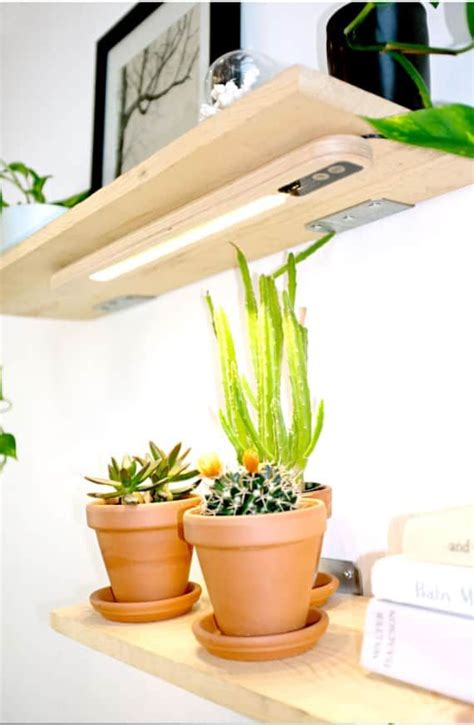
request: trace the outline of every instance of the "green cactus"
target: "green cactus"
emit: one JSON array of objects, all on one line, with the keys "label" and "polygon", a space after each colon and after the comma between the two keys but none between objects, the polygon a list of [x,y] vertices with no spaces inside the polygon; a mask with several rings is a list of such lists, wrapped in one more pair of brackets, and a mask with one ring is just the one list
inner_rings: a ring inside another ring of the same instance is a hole
[{"label": "green cactus", "polygon": [[[278,463],[295,472],[301,485],[308,460],[317,443],[323,426],[324,404],[322,400],[313,412],[308,379],[307,346],[307,329],[295,310],[297,280],[296,275],[296,264],[304,259],[328,242],[334,235],[328,234],[297,255],[290,254],[286,264],[270,276],[260,275],[258,300],[254,289],[245,255],[237,247],[237,258],[244,288],[248,336],[253,373],[254,385],[240,371],[231,330],[226,313],[222,308],[215,308],[209,292],[206,296],[218,345],[225,404],[219,415],[223,429],[234,448],[240,463],[245,449],[254,448],[261,459]],[[286,424],[281,401],[281,390],[286,370],[289,378],[292,405],[291,420]],[[287,272],[287,289],[280,295],[274,279]],[[286,366],[282,365],[285,354]]]},{"label": "green cactus", "polygon": [[299,499],[299,488],[295,476],[282,465],[267,463],[262,463],[257,473],[249,473],[244,467],[236,471],[224,473],[210,484],[208,493],[205,498],[204,514],[223,516],[236,516],[274,513],[294,510],[298,507]]},{"label": "green cactus", "polygon": [[190,481],[198,476],[198,470],[188,470],[190,465],[183,462],[189,453],[189,449],[180,455],[181,449],[181,443],[177,444],[168,455],[154,443],[150,442],[150,452],[143,458],[139,456],[132,457],[125,455],[120,466],[115,458],[111,457],[111,462],[108,466],[109,479],[85,476],[86,480],[97,484],[112,487],[112,491],[105,493],[90,492],[89,496],[102,499],[109,503],[137,504],[176,500],[187,496],[198,484],[199,480]]}]

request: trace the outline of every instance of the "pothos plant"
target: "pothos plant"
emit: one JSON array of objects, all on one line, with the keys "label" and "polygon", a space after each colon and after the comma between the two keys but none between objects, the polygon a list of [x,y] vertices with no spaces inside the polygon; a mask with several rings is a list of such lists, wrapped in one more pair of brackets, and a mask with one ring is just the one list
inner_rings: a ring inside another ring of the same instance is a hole
[{"label": "pothos plant", "polygon": [[[0,159],[0,178],[2,185],[6,183],[15,188],[22,196],[24,201],[19,203],[24,203],[29,204],[34,203],[49,203],[66,207],[71,208],[83,200],[89,195],[90,191],[84,191],[61,200],[48,202],[44,192],[44,188],[48,179],[52,178],[51,175],[42,176],[30,167],[21,162],[16,161],[8,164],[4,161]],[[3,187],[0,190],[0,212],[10,205],[5,199],[3,195]]]},{"label": "pothos plant", "polygon": [[[458,48],[435,47],[419,44],[391,41],[366,45],[359,43],[357,31],[376,6],[389,4],[382,2],[368,2],[361,10],[351,23],[344,30],[346,41],[349,47],[356,51],[387,54],[400,64],[417,87],[424,109],[383,118],[363,117],[373,128],[385,138],[403,143],[436,149],[446,152],[468,157],[474,157],[474,107],[465,104],[455,103],[434,106],[430,93],[421,75],[411,61],[409,56],[422,55],[433,55],[458,56],[474,49],[474,2],[465,3],[465,18],[471,41]],[[430,2],[436,8],[440,2]]]},{"label": "pothos plant", "polygon": [[135,504],[177,500],[186,497],[199,483],[197,470],[189,470],[189,463],[184,462],[191,449],[181,452],[182,443],[177,443],[168,455],[154,443],[149,442],[149,452],[144,457],[124,455],[120,463],[112,457],[108,469],[109,478],[85,477],[89,481],[99,485],[109,487],[109,491],[103,493],[91,492],[88,496],[101,499],[110,504]]},{"label": "pothos plant", "polygon": [[[17,455],[16,450],[16,441],[14,435],[5,431],[0,425],[0,473],[1,473],[6,463],[8,458],[16,459]],[[0,366],[0,413],[6,412],[10,409],[11,405],[10,401],[3,396],[3,389],[2,366]]]},{"label": "pothos plant", "polygon": [[[331,239],[334,234],[328,234],[298,255],[289,254],[287,263],[271,275],[259,275],[258,291],[254,288],[245,254],[236,247],[237,257],[244,289],[247,330],[253,376],[247,376],[238,360],[229,320],[223,307],[215,307],[209,292],[206,297],[218,345],[225,406],[218,413],[224,431],[236,452],[239,463],[247,449],[255,449],[259,459],[284,466],[287,470],[295,472],[302,487],[303,475],[309,458],[316,446],[323,426],[324,416],[324,404],[322,400],[314,408],[308,378],[308,331],[304,324],[304,315],[296,307],[297,274],[295,265]],[[286,421],[282,397],[282,387],[287,381],[291,391],[291,417]],[[287,272],[287,287],[281,292],[277,289],[276,278]]]}]

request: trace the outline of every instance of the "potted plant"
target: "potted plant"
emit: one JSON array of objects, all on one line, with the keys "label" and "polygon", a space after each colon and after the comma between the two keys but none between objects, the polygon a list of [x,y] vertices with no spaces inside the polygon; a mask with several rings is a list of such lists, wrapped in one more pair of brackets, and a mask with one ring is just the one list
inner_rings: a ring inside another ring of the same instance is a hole
[{"label": "potted plant", "polygon": [[115,600],[119,602],[148,602],[179,597],[187,588],[192,552],[192,547],[184,540],[182,528],[183,515],[186,510],[199,504],[201,499],[191,492],[198,483],[196,470],[190,470],[185,460],[190,450],[181,453],[181,444],[177,444],[168,455],[151,441],[150,452],[145,458],[125,456],[120,465],[113,457],[108,467],[109,479],[86,477],[87,480],[112,489],[104,493],[89,493],[97,500],[87,506],[87,524],[95,530]]},{"label": "potted plant", "polygon": [[[411,109],[421,108],[423,104],[415,86],[405,72],[402,66],[392,54],[377,52],[387,42],[416,44],[423,47],[429,43],[428,28],[425,8],[421,2],[393,2],[371,3],[371,9],[366,11],[366,18],[356,33],[352,30],[362,10],[366,7],[365,3],[352,2],[337,9],[327,23],[327,57],[329,74],[358,87]],[[421,54],[413,57],[414,68],[428,86],[430,81],[429,56]],[[372,51],[364,53],[358,52],[361,46]]]},{"label": "potted plant", "polygon": [[301,499],[296,474],[279,463],[260,462],[256,451],[242,451],[242,467],[226,472],[216,455],[199,460],[198,466],[200,473],[211,481],[202,505],[187,511],[184,516],[185,539],[196,548],[219,630],[224,635],[247,637],[273,635],[301,630],[307,622],[313,574],[326,525],[326,507],[319,501]]},{"label": "potted plant", "polygon": [[[16,459],[16,440],[12,433],[6,432],[0,425],[0,473],[2,472],[8,458]],[[0,414],[8,412],[11,407],[11,403],[8,399],[4,398],[3,391],[3,370],[0,364]]]},{"label": "potted plant", "polygon": [[[363,117],[381,138],[467,157],[474,158],[474,141],[472,131],[474,123],[474,107],[460,103],[434,104],[429,90],[428,59],[430,55],[455,57],[474,50],[474,4],[470,2],[464,3],[464,12],[468,41],[456,47],[431,46],[422,40],[423,30],[417,42],[413,42],[414,36],[407,37],[408,26],[403,31],[403,37],[398,38],[396,23],[389,23],[381,33],[370,39],[374,27],[373,20],[378,24],[382,14],[389,19],[405,11],[404,5],[418,5],[410,3],[380,3],[368,2],[360,5],[360,9],[343,30],[344,41],[346,48],[343,53],[351,53],[351,63],[356,62],[357,52],[365,70],[368,68],[367,59],[374,59],[382,67],[394,69],[396,63],[406,76],[406,82],[411,83],[413,103],[402,101],[411,108],[415,105],[422,109],[381,118]],[[436,8],[442,3],[432,1],[428,4]],[[416,13],[422,12],[419,8]]]},{"label": "potted plant", "polygon": [[44,188],[47,181],[51,176],[42,176],[21,162],[6,163],[0,159],[0,180],[13,186],[25,201],[14,204],[7,203],[0,190],[0,210],[2,225],[2,246],[4,250],[15,245],[56,218],[63,214],[88,196],[88,191],[77,194],[63,200],[48,203],[44,193]]},{"label": "potted plant", "polygon": [[[299,255],[289,254],[287,263],[270,275],[261,275],[259,279],[259,298],[255,292],[246,258],[241,249],[235,249],[244,289],[247,329],[254,382],[240,370],[228,317],[222,308],[216,309],[208,292],[206,297],[218,345],[225,406],[218,414],[223,428],[234,449],[240,463],[245,449],[255,449],[260,459],[282,465],[294,474],[301,492],[323,500],[331,514],[331,487],[306,481],[304,476],[307,463],[318,442],[324,423],[324,401],[313,408],[311,392],[309,387],[307,351],[308,331],[304,324],[305,311],[296,309],[297,274],[296,265],[331,239],[334,234],[328,234]],[[286,423],[282,400],[282,387],[288,381],[291,392],[291,420]],[[287,287],[280,296],[275,279],[287,273]]]}]

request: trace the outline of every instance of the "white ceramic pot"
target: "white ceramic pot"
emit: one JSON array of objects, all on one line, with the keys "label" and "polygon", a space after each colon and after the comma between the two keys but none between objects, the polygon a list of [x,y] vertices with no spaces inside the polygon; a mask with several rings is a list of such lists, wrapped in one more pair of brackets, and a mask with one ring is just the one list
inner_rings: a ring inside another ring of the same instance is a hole
[{"label": "white ceramic pot", "polygon": [[3,209],[1,215],[2,251],[14,246],[33,233],[46,225],[51,221],[65,213],[68,209],[62,206],[51,204],[32,203],[10,206]]}]

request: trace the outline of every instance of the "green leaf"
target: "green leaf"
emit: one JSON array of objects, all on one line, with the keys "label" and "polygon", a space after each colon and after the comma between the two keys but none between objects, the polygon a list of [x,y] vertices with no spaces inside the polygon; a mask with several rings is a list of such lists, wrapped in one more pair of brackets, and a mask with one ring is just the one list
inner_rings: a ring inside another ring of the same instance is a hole
[{"label": "green leaf", "polygon": [[408,144],[436,149],[444,152],[474,158],[474,108],[463,104],[450,104],[441,106],[378,119],[364,117],[367,122],[380,133],[388,139]]},{"label": "green leaf", "polygon": [[199,471],[195,469],[193,469],[193,470],[185,472],[173,477],[173,482],[176,482],[185,481],[196,477],[199,476]]},{"label": "green leaf", "polygon": [[36,174],[31,169],[21,162],[12,162],[6,166],[7,168],[14,172],[22,174],[23,176],[27,178],[31,175],[33,176]]},{"label": "green leaf", "polygon": [[90,189],[82,192],[75,194],[67,198],[57,201],[51,202],[51,203],[69,208],[71,208],[75,206],[84,200],[89,196],[91,192]]},{"label": "green leaf", "polygon": [[88,496],[100,499],[107,500],[117,498],[124,495],[127,490],[122,487],[113,492],[103,493],[93,492],[87,493]]},{"label": "green leaf", "polygon": [[96,477],[85,476],[84,478],[88,481],[99,485],[105,485],[117,488],[117,482],[114,482],[113,480]]},{"label": "green leaf", "polygon": [[438,2],[432,2],[428,3],[433,7],[436,8],[438,7],[440,3]]},{"label": "green leaf", "polygon": [[16,449],[16,443],[15,438],[11,433],[0,432],[0,455],[16,459],[17,458]]},{"label": "green leaf", "polygon": [[170,453],[168,457],[168,463],[169,469],[170,471],[173,467],[178,457],[179,453],[181,449],[182,444],[181,442],[177,444],[176,444]]},{"label": "green leaf", "polygon": [[165,452],[161,449],[152,441],[150,441],[149,444],[150,450],[152,455],[155,460],[161,460],[166,458],[166,456]]},{"label": "green leaf", "polygon": [[474,2],[466,2],[466,15],[468,28],[472,39],[474,39]]},{"label": "green leaf", "polygon": [[43,191],[44,186],[46,182],[51,176],[40,177],[34,174],[34,179],[32,187],[31,192],[35,200],[39,203],[45,203],[46,201]]}]

